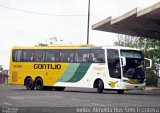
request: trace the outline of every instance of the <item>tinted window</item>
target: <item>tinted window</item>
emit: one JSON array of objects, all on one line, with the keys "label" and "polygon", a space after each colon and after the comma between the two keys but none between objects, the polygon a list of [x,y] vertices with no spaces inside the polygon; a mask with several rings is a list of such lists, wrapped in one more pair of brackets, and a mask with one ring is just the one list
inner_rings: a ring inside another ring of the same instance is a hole
[{"label": "tinted window", "polygon": [[121,78],[121,72],[120,63],[118,50],[112,49],[108,49],[107,52],[108,65],[109,73],[112,78]]},{"label": "tinted window", "polygon": [[16,58],[17,52],[18,51],[14,50],[12,52],[12,61],[16,61]]},{"label": "tinted window", "polygon": [[16,57],[16,61],[22,61],[22,50],[18,50],[17,53]]},{"label": "tinted window", "polygon": [[96,50],[91,50],[90,53],[90,61],[96,63],[104,63],[105,61],[105,59],[104,50],[100,50],[102,49],[98,50],[94,49]]},{"label": "tinted window", "polygon": [[75,62],[89,62],[89,50],[75,50]]},{"label": "tinted window", "polygon": [[36,62],[43,62],[44,60],[45,51],[43,50],[37,50],[33,51],[33,61]]},{"label": "tinted window", "polygon": [[12,55],[12,61],[21,61],[22,59],[22,50],[13,50]]},{"label": "tinted window", "polygon": [[60,59],[59,54],[59,50],[47,50],[46,55],[46,61],[49,62],[59,62],[60,61],[59,57]]},{"label": "tinted window", "polygon": [[60,61],[63,62],[74,62],[74,51],[72,50],[60,50]]},{"label": "tinted window", "polygon": [[120,53],[121,51],[121,56],[123,56],[127,58],[143,58],[143,55],[141,51],[129,50],[121,50]]},{"label": "tinted window", "polygon": [[29,62],[33,61],[33,50],[23,50],[22,57],[22,61],[26,61]]},{"label": "tinted window", "polygon": [[81,62],[88,63],[86,62],[100,63],[104,63],[105,61],[105,59],[104,50],[100,49],[94,49],[90,50],[85,49],[81,50],[13,50],[12,55],[12,60],[14,61],[31,62],[44,62],[42,61],[51,62]]},{"label": "tinted window", "polygon": [[13,50],[12,56],[12,60],[14,61],[18,61],[19,63],[19,61],[24,62],[40,62],[44,61],[44,59],[45,51],[43,50]]}]

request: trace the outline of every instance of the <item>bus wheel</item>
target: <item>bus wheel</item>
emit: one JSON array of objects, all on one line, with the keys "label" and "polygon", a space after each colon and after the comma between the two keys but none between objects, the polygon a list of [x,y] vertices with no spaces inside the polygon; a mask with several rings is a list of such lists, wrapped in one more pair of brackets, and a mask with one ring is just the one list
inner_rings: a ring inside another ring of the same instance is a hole
[{"label": "bus wheel", "polygon": [[124,90],[118,90],[118,94],[123,94],[124,92]]},{"label": "bus wheel", "polygon": [[30,77],[25,80],[25,85],[27,90],[34,90],[35,86],[33,81],[32,78],[31,79]]},{"label": "bus wheel", "polygon": [[97,89],[98,94],[99,93],[103,93],[104,88],[104,84],[101,79],[100,81],[99,79]]},{"label": "bus wheel", "polygon": [[43,88],[43,80],[41,78],[37,78],[35,81],[35,86],[37,90],[42,90]]},{"label": "bus wheel", "polygon": [[63,91],[65,88],[66,87],[54,87],[54,91]]}]

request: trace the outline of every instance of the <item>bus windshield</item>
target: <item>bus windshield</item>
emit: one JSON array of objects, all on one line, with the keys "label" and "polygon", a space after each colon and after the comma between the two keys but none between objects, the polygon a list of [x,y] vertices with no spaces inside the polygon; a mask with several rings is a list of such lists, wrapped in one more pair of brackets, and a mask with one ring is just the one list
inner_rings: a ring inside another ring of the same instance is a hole
[{"label": "bus windshield", "polygon": [[141,79],[143,81],[145,77],[145,74],[143,70],[144,66],[144,60],[143,53],[141,51],[131,50],[121,50],[120,52],[121,56],[125,57],[126,59],[126,66],[123,67],[123,76],[128,78],[131,79]]}]

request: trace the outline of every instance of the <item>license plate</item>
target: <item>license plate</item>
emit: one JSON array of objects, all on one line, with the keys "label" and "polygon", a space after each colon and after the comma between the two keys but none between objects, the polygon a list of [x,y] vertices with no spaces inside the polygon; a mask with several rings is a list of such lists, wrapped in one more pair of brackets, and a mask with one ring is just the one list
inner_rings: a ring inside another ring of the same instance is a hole
[{"label": "license plate", "polygon": [[138,82],[138,80],[134,79],[130,79],[130,83],[133,84],[137,84]]}]

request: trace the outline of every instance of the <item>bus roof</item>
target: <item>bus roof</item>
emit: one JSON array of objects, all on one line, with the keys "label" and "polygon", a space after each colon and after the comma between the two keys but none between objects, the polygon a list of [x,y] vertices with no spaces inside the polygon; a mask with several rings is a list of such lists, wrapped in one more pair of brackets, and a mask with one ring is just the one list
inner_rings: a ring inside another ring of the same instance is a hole
[{"label": "bus roof", "polygon": [[119,49],[127,50],[131,50],[142,51],[140,49],[128,47],[120,46],[104,46],[107,48],[113,49],[117,49],[121,50]]},{"label": "bus roof", "polygon": [[72,44],[66,44],[64,45],[60,44],[56,44],[58,45],[54,45],[40,46],[13,46],[13,49],[66,49],[66,48],[70,49],[74,49],[87,48],[97,48],[101,46],[97,46],[90,44],[76,44],[78,45]]},{"label": "bus roof", "polygon": [[83,48],[88,49],[100,49],[104,48],[113,49],[118,49],[121,50],[119,49],[130,50],[135,50],[140,51],[140,49],[133,48],[129,47],[117,46],[97,46],[90,44],[79,44],[75,45],[71,44],[66,44],[68,45],[55,45],[41,46],[13,46],[12,50],[13,49],[85,49]]}]

